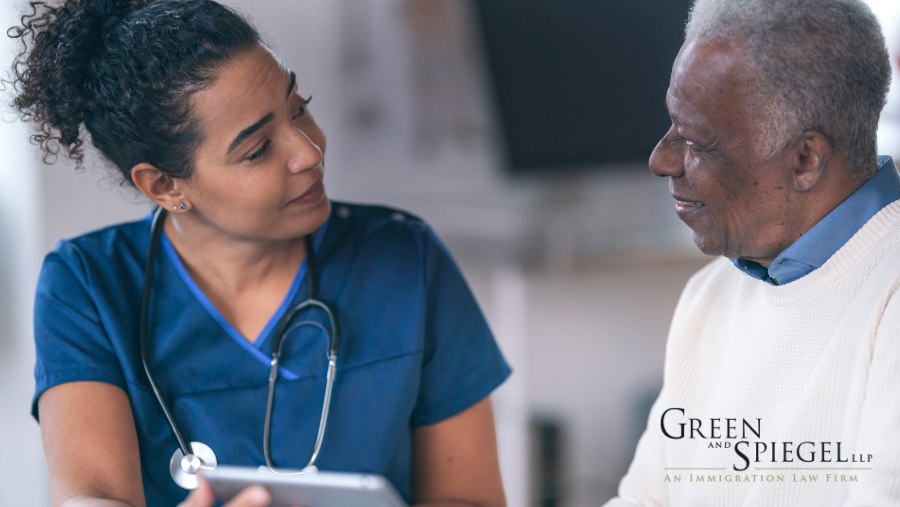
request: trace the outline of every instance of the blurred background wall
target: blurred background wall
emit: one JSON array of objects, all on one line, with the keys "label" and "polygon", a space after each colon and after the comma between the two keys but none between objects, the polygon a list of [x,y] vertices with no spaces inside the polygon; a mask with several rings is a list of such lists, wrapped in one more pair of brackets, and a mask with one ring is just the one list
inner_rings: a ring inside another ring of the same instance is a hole
[{"label": "blurred background wall", "polygon": [[[483,3],[465,0],[242,0],[226,2],[250,16],[285,64],[296,71],[301,92],[315,96],[311,108],[329,138],[326,181],[330,198],[387,204],[409,210],[430,222],[455,254],[516,373],[494,396],[502,469],[510,507],[602,505],[613,494],[628,465],[648,411],[661,384],[665,340],[670,319],[681,290],[690,275],[710,260],[697,254],[687,228],[676,219],[666,182],[649,174],[645,155],[605,160],[598,156],[552,163],[527,149],[527,134],[550,144],[554,104],[546,99],[533,104],[541,117],[516,117],[539,125],[526,132],[510,132],[509,119],[518,114],[497,90],[520,82],[496,71],[503,62],[533,63],[540,54],[509,55],[497,31],[487,33],[484,21],[501,19]],[[60,239],[147,213],[149,203],[119,182],[103,163],[91,155],[81,172],[62,162],[50,166],[41,164],[22,124],[0,122],[0,375],[0,505],[47,506],[47,480],[38,427],[29,414],[34,356],[31,334],[31,305],[41,258]],[[884,113],[879,142],[883,154],[900,155],[900,103],[896,70],[900,51],[900,4],[894,0],[870,0],[883,22],[895,64],[895,89]],[[0,0],[0,22],[9,27],[23,2]],[[568,56],[575,61],[627,49],[584,47]],[[520,1],[529,8],[578,9],[578,2]],[[659,96],[647,96],[651,115],[663,111],[664,85]],[[4,70],[16,46],[4,38],[0,44]],[[578,107],[561,117],[579,116]],[[633,61],[636,73],[644,62]],[[549,119],[543,132],[540,118]]]}]

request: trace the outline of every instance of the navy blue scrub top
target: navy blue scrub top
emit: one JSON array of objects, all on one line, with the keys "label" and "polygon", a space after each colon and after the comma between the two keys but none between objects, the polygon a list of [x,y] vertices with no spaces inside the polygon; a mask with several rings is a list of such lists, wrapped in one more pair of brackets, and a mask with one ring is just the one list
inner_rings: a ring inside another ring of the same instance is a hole
[{"label": "navy blue scrub top", "polygon": [[[315,236],[320,298],[335,305],[343,340],[328,425],[317,466],[322,470],[383,474],[410,502],[413,428],[450,418],[488,396],[511,373],[471,293],[449,253],[427,224],[408,214],[388,208],[334,203],[330,218]],[[38,284],[35,309],[36,389],[31,412],[38,419],[37,398],[50,387],[73,381],[100,381],[121,387],[130,396],[139,442],[143,484],[148,506],[174,506],[188,495],[169,476],[169,461],[178,444],[146,380],[137,344],[142,286],[150,231],[150,218],[113,226],[62,242],[45,258]],[[253,344],[244,338],[224,319],[191,279],[166,237],[156,261],[148,339],[151,367],[187,439],[210,445],[221,464],[264,466],[262,441],[273,327],[287,308],[307,297],[306,262],[302,265],[282,305]],[[277,384],[272,429],[272,455],[277,467],[305,467],[314,445],[325,388],[327,338],[316,324],[325,325],[324,317],[312,311],[294,318],[297,325],[285,338],[281,375]]]}]

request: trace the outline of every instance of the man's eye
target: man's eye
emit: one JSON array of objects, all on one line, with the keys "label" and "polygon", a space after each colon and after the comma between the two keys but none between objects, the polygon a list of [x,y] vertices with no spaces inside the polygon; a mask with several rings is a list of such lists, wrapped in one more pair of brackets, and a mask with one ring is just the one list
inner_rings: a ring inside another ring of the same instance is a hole
[{"label": "man's eye", "polygon": [[309,98],[304,101],[294,115],[295,118],[302,115],[306,112],[308,106],[312,99],[312,95]]}]

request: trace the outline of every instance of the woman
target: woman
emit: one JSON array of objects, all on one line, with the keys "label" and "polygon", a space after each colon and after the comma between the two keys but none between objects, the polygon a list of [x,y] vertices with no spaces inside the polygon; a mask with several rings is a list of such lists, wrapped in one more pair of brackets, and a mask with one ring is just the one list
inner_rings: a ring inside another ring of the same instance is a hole
[{"label": "woman", "polygon": [[[84,133],[136,188],[159,206],[159,255],[152,261],[146,327],[140,324],[152,218],[117,225],[62,242],[46,258],[38,284],[35,320],[37,359],[33,415],[39,419],[50,472],[53,505],[211,505],[214,499],[205,483],[190,496],[173,481],[169,465],[178,443],[143,368],[138,336],[146,329],[147,363],[186,440],[208,444],[221,464],[258,466],[266,463],[263,440],[273,330],[289,308],[306,298],[310,281],[318,282],[317,296],[332,306],[343,338],[327,429],[316,466],[324,470],[378,473],[387,477],[408,501],[421,504],[499,507],[505,503],[499,474],[489,393],[510,373],[465,282],[445,248],[421,220],[391,209],[329,202],[322,184],[326,138],[307,109],[310,99],[298,91],[294,72],[282,66],[244,19],[214,1],[68,0],[59,5],[39,4],[10,34],[28,43],[15,65],[16,108],[37,123],[37,138],[47,158],[61,149],[80,163]],[[271,424],[271,459],[276,467],[303,468],[313,450],[326,382],[326,333],[335,332],[323,311],[311,309],[291,319],[284,339]],[[267,505],[266,492],[250,488],[228,506]],[[306,262],[314,252],[314,270]]]}]

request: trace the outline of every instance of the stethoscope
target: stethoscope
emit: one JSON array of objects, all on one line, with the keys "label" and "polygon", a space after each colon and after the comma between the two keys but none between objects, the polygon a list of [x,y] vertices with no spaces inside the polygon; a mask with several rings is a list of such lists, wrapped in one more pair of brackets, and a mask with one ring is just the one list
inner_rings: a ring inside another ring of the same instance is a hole
[{"label": "stethoscope", "polygon": [[[276,381],[278,376],[279,360],[285,334],[302,323],[289,329],[287,327],[294,316],[300,312],[313,307],[323,311],[327,317],[331,332],[318,323],[306,322],[322,329],[328,336],[327,360],[328,364],[324,401],[315,444],[311,457],[303,471],[315,471],[314,463],[319,455],[325,432],[336,372],[336,360],[340,350],[341,340],[334,310],[329,304],[317,298],[316,273],[313,234],[305,236],[308,294],[307,299],[289,309],[279,321],[274,333],[269,378],[263,444],[266,467],[273,473],[281,475],[293,475],[277,471],[270,456],[270,433]],[[203,469],[215,469],[218,463],[216,456],[210,447],[200,442],[187,442],[168,405],[157,383],[148,361],[147,344],[148,317],[155,261],[162,230],[162,224],[167,213],[161,206],[155,212],[151,227],[151,234],[142,295],[139,342],[142,363],[152,390],[176,438],[178,446],[170,461],[169,470],[174,482],[184,489],[195,489],[198,485],[197,473]]]}]

